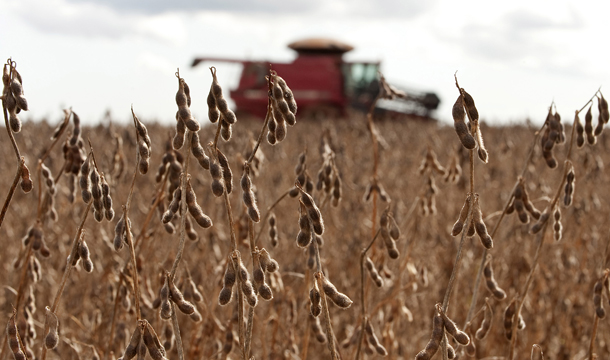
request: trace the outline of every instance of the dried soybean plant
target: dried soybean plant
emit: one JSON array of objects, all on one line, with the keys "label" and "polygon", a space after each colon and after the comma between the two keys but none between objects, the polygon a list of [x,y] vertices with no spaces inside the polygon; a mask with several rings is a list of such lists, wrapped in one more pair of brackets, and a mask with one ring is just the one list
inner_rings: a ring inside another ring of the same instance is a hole
[{"label": "dried soybean plant", "polygon": [[[359,330],[359,339],[355,359],[359,359],[365,332],[367,335],[367,341],[374,348],[378,355],[385,356],[389,353],[377,339],[370,319],[367,314],[365,288],[365,267],[371,278],[377,287],[383,287],[383,279],[380,275],[374,263],[367,254],[373,245],[378,236],[381,236],[389,256],[392,260],[399,258],[399,252],[396,246],[396,241],[400,236],[400,230],[388,206],[380,217],[379,229],[369,244],[361,251],[360,260],[360,275],[361,327]],[[364,326],[364,331],[361,330]]]},{"label": "dried soybean plant", "polygon": [[[554,195],[536,223],[531,227],[530,232],[536,235],[536,248],[532,265],[524,285],[515,301],[514,311],[509,312],[510,316],[505,314],[505,320],[507,325],[511,317],[520,321],[510,321],[510,342],[508,358],[510,360],[514,358],[517,336],[517,330],[524,327],[525,323],[522,319],[521,312],[525,299],[530,287],[541,254],[546,232],[550,224],[549,220],[553,217],[553,235],[556,241],[560,240],[562,236],[561,215],[559,201],[563,192],[564,206],[569,206],[572,202],[572,198],[574,194],[575,174],[571,159],[575,137],[578,146],[580,144],[579,137],[582,137],[579,113],[589,106],[585,120],[584,131],[587,135],[587,142],[591,145],[595,145],[595,134],[592,129],[591,121],[592,121],[591,109],[594,98],[598,101],[598,125],[600,135],[602,129],[608,118],[608,112],[607,103],[598,89],[581,109],[576,111],[563,168],[561,178]],[[547,139],[540,144],[543,151],[543,156],[549,167],[553,168],[552,163],[548,161],[549,155],[544,153],[545,148],[553,147],[548,142],[561,142],[561,133],[562,127],[556,123],[560,120],[558,113],[552,113],[550,109],[545,124],[545,132],[541,138],[545,138],[544,134],[548,134]],[[552,135],[555,130],[556,134]]]},{"label": "dried soybean plant", "polygon": [[311,314],[315,317],[323,314],[324,326],[328,348],[331,355],[331,359],[335,360],[339,358],[335,344],[335,337],[332,328],[328,303],[328,298],[337,306],[343,309],[349,308],[353,302],[348,296],[338,291],[328,278],[322,271],[318,241],[318,237],[323,235],[324,231],[324,222],[321,213],[312,196],[304,190],[297,181],[295,185],[299,190],[301,194],[300,201],[300,213],[299,224],[300,230],[297,236],[297,245],[301,247],[309,247],[313,249],[315,262],[314,283],[310,294],[315,293],[320,295],[310,296],[311,306]]},{"label": "dried soybean plant", "polygon": [[[45,224],[47,219],[54,221],[58,221],[58,215],[54,205],[55,198],[57,194],[57,182],[63,173],[62,169],[54,178],[50,169],[44,164],[45,160],[49,157],[53,148],[59,141],[66,128],[72,114],[72,110],[64,110],[64,119],[58,126],[51,137],[52,143],[46,150],[39,159],[36,173],[38,177],[38,198],[37,215],[22,241],[23,246],[19,255],[13,265],[15,269],[22,267],[17,290],[15,308],[19,310],[22,299],[25,295],[25,290],[30,279],[33,283],[29,285],[30,293],[27,299],[31,299],[32,295],[33,284],[41,279],[41,265],[37,257],[47,258],[52,254],[45,240],[43,224]],[[31,315],[35,310],[35,306],[29,311],[27,302],[24,307],[24,314],[29,324],[32,319]],[[28,352],[30,348],[29,342],[35,340],[31,337],[26,337],[25,342]],[[45,181],[44,194],[42,185],[43,177]],[[6,343],[5,338],[2,348],[3,353]]]},{"label": "dried soybean plant", "polygon": [[604,319],[606,315],[606,312],[603,306],[603,292],[605,292],[607,300],[610,300],[610,285],[609,281],[610,269],[605,269],[602,276],[595,283],[593,289],[593,304],[595,307],[595,312],[592,331],[589,349],[588,354],[588,359],[594,359],[598,356],[593,352],[596,337],[599,320]]},{"label": "dried soybean plant", "polygon": [[[148,172],[150,158],[152,150],[152,143],[146,127],[138,118],[135,113],[132,106],[131,110],[134,125],[136,132],[136,164],[134,172],[125,205],[122,208],[122,214],[115,226],[115,238],[113,242],[115,251],[120,251],[126,243],[129,250],[129,259],[126,263],[122,273],[126,270],[127,264],[131,264],[131,278],[130,285],[132,285],[134,297],[135,307],[136,322],[141,321],[141,308],[140,285],[131,221],[129,217],[134,188],[138,172],[143,175]],[[80,185],[83,198],[95,188],[95,184],[91,185],[87,182],[81,180]],[[121,288],[122,280],[117,285],[117,299]],[[126,350],[123,358],[130,358],[130,351]],[[141,332],[137,324],[132,339],[137,332]],[[88,170],[85,163],[83,164],[84,172]],[[127,294],[125,293],[123,298],[127,300]],[[112,323],[114,326],[114,314]],[[126,282],[125,287],[128,286]]]},{"label": "dried soybean plant", "polygon": [[[459,86],[456,74],[455,82],[459,95],[453,107],[452,111],[456,133],[462,144],[469,151],[470,165],[470,186],[458,220],[454,226],[452,232],[453,237],[462,234],[451,274],[442,303],[437,310],[444,315],[447,310],[462,256],[463,247],[466,236],[472,236],[477,233],[484,248],[490,250],[493,246],[493,241],[488,232],[482,216],[479,199],[479,195],[474,192],[474,151],[476,147],[478,156],[482,162],[487,163],[489,159],[488,153],[484,145],[479,123],[479,115],[472,96]],[[438,340],[441,344],[443,358],[446,359],[448,355],[455,354],[444,336],[437,338],[433,336],[433,340]],[[432,355],[439,346],[430,354],[427,346],[415,359],[425,359]],[[468,124],[466,124],[465,118],[468,118]],[[465,345],[458,340],[459,344]],[[437,333],[433,330],[433,335]]]},{"label": "dried soybean plant", "polygon": [[[243,358],[248,359],[251,355],[251,345],[254,311],[258,296],[267,301],[273,299],[273,293],[267,282],[267,277],[278,270],[279,266],[277,261],[273,260],[265,248],[258,248],[253,230],[254,224],[261,221],[261,216],[253,189],[252,177],[258,170],[258,164],[261,160],[259,148],[266,128],[267,130],[267,140],[272,146],[286,138],[286,125],[294,126],[296,122],[295,117],[297,106],[291,91],[284,80],[272,70],[268,78],[269,94],[267,110],[267,114],[259,136],[243,165],[243,172],[240,182],[243,203],[246,209],[247,219],[247,233],[252,260],[253,271],[252,282],[248,272],[243,263],[240,253],[237,248],[228,196],[231,191],[231,172],[226,157],[218,150],[216,140],[211,147],[217,149],[219,167],[212,172],[215,162],[209,166],[214,180],[212,186],[216,196],[224,194],[231,226],[232,248],[225,272],[224,283],[218,299],[220,305],[227,305],[232,299],[233,286],[237,283],[238,301],[239,342]],[[217,129],[217,135],[228,127],[222,123],[225,116],[223,110],[226,106],[220,86],[216,79],[215,69],[212,68],[213,81],[208,100],[210,121],[216,122],[219,112],[221,121]],[[249,306],[246,326],[244,330],[243,313],[243,303],[244,297]],[[268,210],[264,220],[270,215],[271,209],[288,193],[284,193]],[[270,223],[273,229],[275,225],[274,221],[275,217],[270,217]],[[224,181],[224,190],[219,186],[221,177]],[[224,135],[223,139],[228,140]]]},{"label": "dried soybean plant", "polygon": [[[53,314],[57,313],[59,302],[64,290],[71,271],[78,263],[78,259],[82,257],[85,270],[92,269],[91,261],[89,258],[89,250],[85,242],[84,235],[84,226],[92,205],[94,208],[94,214],[96,221],[101,222],[104,218],[104,214],[108,221],[112,220],[113,209],[108,185],[103,186],[103,174],[99,170],[91,144],[89,144],[90,150],[86,159],[75,172],[79,174],[80,179],[79,184],[90,184],[85,190],[91,189],[90,197],[86,190],[82,192],[82,196],[83,202],[87,205],[73,240],[70,252],[67,258],[64,272],[49,312]],[[44,332],[46,337],[50,331],[50,326],[49,319],[54,320],[52,316],[47,316],[45,319]],[[47,350],[51,350],[44,343],[42,347],[41,358],[43,360],[46,358]],[[72,169],[76,168],[75,161],[73,157]],[[73,132],[73,140],[75,134],[80,137],[80,132]],[[78,140],[74,140],[75,146],[77,146]]]},{"label": "dried soybean plant", "polygon": [[21,183],[21,188],[24,193],[28,193],[32,190],[33,186],[29,170],[25,163],[25,159],[21,154],[13,134],[21,132],[22,123],[18,116],[21,110],[26,111],[29,109],[28,104],[23,92],[22,78],[16,67],[16,63],[9,58],[3,67],[2,81],[3,81],[2,101],[3,113],[7,132],[17,158],[17,168],[15,176],[6,198],[2,209],[0,213],[0,227],[1,227],[15,190],[18,183]]},{"label": "dried soybean plant", "polygon": [[[161,317],[167,320],[171,319],[179,359],[184,359],[182,340],[179,327],[176,308],[185,314],[190,316],[192,320],[199,321],[202,317],[194,305],[184,299],[183,295],[174,284],[177,270],[183,255],[187,234],[187,222],[189,214],[201,228],[208,228],[213,225],[212,220],[203,211],[197,202],[195,191],[190,184],[189,161],[191,152],[205,170],[207,165],[211,168],[208,158],[199,142],[198,133],[200,129],[199,123],[193,116],[190,110],[191,100],[190,89],[177,70],[176,75],[178,82],[178,90],[175,99],[178,109],[176,116],[176,133],[173,140],[173,150],[180,150],[186,142],[186,154],[180,177],[180,185],[170,183],[170,187],[174,187],[172,195],[173,199],[163,217],[163,222],[168,223],[178,212],[180,216],[179,244],[171,270],[166,276],[165,281],[160,293],[162,303],[161,310]],[[162,166],[175,162],[169,159]],[[228,112],[224,111],[223,116]],[[233,114],[233,124],[235,119]],[[178,175],[174,174],[174,179]]]}]

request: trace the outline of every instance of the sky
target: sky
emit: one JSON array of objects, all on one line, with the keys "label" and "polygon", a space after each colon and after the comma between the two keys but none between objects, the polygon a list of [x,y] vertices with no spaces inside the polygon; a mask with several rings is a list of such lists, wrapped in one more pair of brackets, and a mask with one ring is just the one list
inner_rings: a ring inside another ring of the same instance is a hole
[{"label": "sky", "polygon": [[456,72],[461,86],[474,97],[482,120],[492,124],[523,123],[527,117],[534,123],[542,123],[552,101],[564,119],[585,104],[598,88],[610,87],[610,76],[607,17],[610,12],[610,2],[594,0],[568,1],[513,0],[509,2],[470,0],[311,0],[305,1],[261,0],[0,0],[0,59],[14,59],[23,78],[23,88],[31,110],[21,118],[59,120],[62,116],[61,108],[71,107],[86,123],[100,122],[108,108],[118,121],[129,121],[131,103],[139,117],[170,123],[175,116],[176,68],[188,83],[193,97],[192,111],[196,118],[203,119],[207,113],[206,97],[211,83],[209,66],[216,65],[222,88],[235,88],[241,71],[238,66],[217,63],[191,68],[192,59],[199,56],[290,62],[296,54],[285,46],[290,42],[310,37],[329,37],[351,44],[356,48],[344,56],[351,61],[382,61],[381,70],[390,83],[422,91],[435,92],[442,100],[435,117],[451,124],[451,107],[458,94],[453,80]]}]

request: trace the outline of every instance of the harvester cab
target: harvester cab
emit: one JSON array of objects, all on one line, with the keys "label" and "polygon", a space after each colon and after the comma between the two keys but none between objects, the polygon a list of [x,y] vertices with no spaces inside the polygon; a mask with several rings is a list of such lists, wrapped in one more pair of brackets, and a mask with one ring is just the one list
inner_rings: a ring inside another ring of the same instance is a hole
[{"label": "harvester cab", "polygon": [[[380,62],[348,62],[343,60],[343,54],[352,50],[352,46],[335,40],[314,38],[293,42],[287,46],[296,51],[298,55],[292,63],[274,63],[266,61],[253,61],[217,58],[196,58],[193,62],[193,67],[204,61],[213,62],[228,62],[241,64],[243,68],[238,87],[230,92],[230,97],[235,103],[237,112],[261,117],[265,116],[268,90],[265,77],[271,68],[284,78],[291,88],[299,107],[298,117],[329,118],[346,115],[349,108],[356,109],[364,112],[368,111],[379,91],[379,78]],[[432,110],[436,109],[440,101],[434,93],[416,94],[409,91],[404,98],[398,102],[402,105],[380,103],[375,112],[393,114],[405,114],[414,116],[429,117]]]}]

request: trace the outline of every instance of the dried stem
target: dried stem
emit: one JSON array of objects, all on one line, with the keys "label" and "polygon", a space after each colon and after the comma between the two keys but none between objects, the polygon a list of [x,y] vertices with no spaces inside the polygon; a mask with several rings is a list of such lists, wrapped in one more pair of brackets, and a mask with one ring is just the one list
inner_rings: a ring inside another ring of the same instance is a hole
[{"label": "dried stem", "polygon": [[[538,264],[538,261],[541,253],[541,249],[544,243],[544,239],[548,225],[550,220],[547,220],[537,237],[537,245],[533,263],[525,284],[517,299],[518,306],[513,319],[518,319],[522,309],[526,295],[533,280],[533,276]],[[566,180],[568,171],[569,171],[571,162],[567,159],[564,163],[563,177],[559,183],[554,197],[549,204],[549,211],[551,211],[556,205]],[[512,334],[509,352],[508,360],[512,360],[514,356],[517,334],[517,329],[518,321],[513,321]]]},{"label": "dried stem", "polygon": [[[80,238],[86,220],[90,211],[93,202],[90,202],[87,206],[80,224],[76,232],[73,242],[72,246],[71,251],[66,261],[66,265],[59,288],[58,288],[51,308],[51,312],[56,313],[59,303],[62,294],[66,284],[68,278],[73,267],[72,262],[77,252]],[[45,360],[47,351],[46,347],[43,345],[42,347],[41,360]],[[48,318],[45,316],[44,334],[46,334],[49,330]]]},{"label": "dried stem", "polygon": [[173,302],[171,303],[172,309],[172,313],[171,317],[174,334],[175,338],[177,351],[178,353],[178,357],[180,360],[184,360],[184,356],[183,347],[180,331],[177,315],[177,311],[176,306]]},{"label": "dried stem", "polygon": [[362,342],[364,335],[364,326],[367,320],[366,304],[365,297],[365,286],[364,288],[365,280],[365,263],[366,255],[368,251],[372,246],[380,233],[381,229],[378,229],[374,236],[368,245],[361,251],[360,262],[360,271],[361,275],[360,279],[361,287],[360,292],[361,304],[361,327],[355,359],[358,360],[360,357]]},{"label": "dried stem", "polygon": [[[254,307],[250,306],[248,310],[247,324],[245,336],[244,346],[244,350],[245,358],[248,359],[250,358],[250,349],[252,333],[253,322],[254,314]],[[255,253],[256,249],[253,243],[253,224],[252,220],[248,217],[248,236],[250,245],[250,249],[251,255],[253,259],[252,263],[253,267],[253,274],[255,270],[255,265],[254,256],[258,256]],[[256,294],[258,291],[255,287],[254,290]]]},{"label": "dried stem", "polygon": [[[133,280],[135,303],[136,311],[136,315],[137,321],[141,320],[140,301],[139,279],[137,269],[137,265],[135,252],[133,240],[131,234],[131,230],[129,225],[129,221],[125,220],[125,226],[126,238],[130,253],[130,258],[132,265],[132,269],[134,281]],[[128,210],[126,206],[123,206],[124,219],[128,219]]]},{"label": "dried stem", "polygon": [[[189,161],[191,152],[188,149],[191,149],[192,139],[192,132],[188,131],[187,153],[184,167],[181,179],[181,210],[180,239],[178,249],[169,276],[171,281],[175,278],[176,272],[182,258],[186,240],[186,218],[188,215],[186,200],[187,186],[188,176],[189,178],[188,169]],[[172,305],[172,323],[176,340],[179,360],[184,360],[183,348],[177,316],[174,303]]]},{"label": "dried stem", "polygon": [[274,202],[274,203],[267,208],[266,213],[263,217],[261,221],[261,228],[258,233],[255,239],[254,240],[254,246],[258,245],[258,240],[263,232],[264,229],[266,225],[268,219],[274,207],[278,205],[281,201],[283,199],[289,194],[291,190],[290,189],[286,191]]},{"label": "dried stem", "polygon": [[[514,192],[517,186],[525,175],[529,163],[533,157],[536,144],[546,123],[536,132],[529,152],[519,177],[516,182],[511,191],[511,195],[507,200],[504,206],[503,210],[490,235],[494,239],[497,232],[505,216],[513,197]],[[473,293],[469,309],[466,320],[467,324],[472,318],[472,314],[475,308],[485,263],[489,249],[484,249],[473,289]]]},{"label": "dried stem", "polygon": [[116,289],[115,302],[114,300],[113,313],[111,324],[110,333],[108,338],[104,356],[105,360],[109,358],[110,349],[112,345],[113,341],[116,322],[116,315],[118,311],[119,302],[120,296],[120,289],[123,280],[120,276]]},{"label": "dried stem", "polygon": [[[331,355],[331,359],[335,360],[339,359],[338,355],[336,351],[334,334],[333,333],[326,294],[322,291],[320,291],[321,297],[322,312],[324,316],[325,331],[328,340],[327,344]],[[314,274],[319,289],[323,290],[323,274],[320,270]],[[314,238],[314,244],[316,241]],[[317,248],[317,244],[315,247]]]},{"label": "dried stem", "polygon": [[13,196],[16,188],[19,182],[21,176],[22,164],[24,164],[24,158],[21,158],[19,165],[17,166],[17,170],[12,184],[10,188],[1,211],[0,216],[0,227],[2,226],[4,219]]}]

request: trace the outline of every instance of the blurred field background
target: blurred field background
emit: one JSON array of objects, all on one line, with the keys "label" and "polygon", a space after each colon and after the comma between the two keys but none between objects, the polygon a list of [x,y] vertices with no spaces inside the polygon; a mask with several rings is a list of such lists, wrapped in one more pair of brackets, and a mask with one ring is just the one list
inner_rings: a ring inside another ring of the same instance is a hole
[{"label": "blurred field background", "polygon": [[[401,230],[398,261],[389,259],[378,241],[371,256],[385,278],[385,286],[378,288],[366,277],[368,312],[390,359],[412,359],[429,340],[435,303],[441,302],[454,262],[459,237],[449,235],[468,191],[468,158],[451,127],[433,122],[375,121],[381,137],[378,176],[390,197],[393,212]],[[547,359],[583,359],[587,356],[594,318],[593,285],[607,265],[608,215],[610,211],[608,137],[604,132],[596,146],[573,150],[576,184],[573,206],[562,210],[563,238],[557,243],[547,231],[543,253],[522,312],[527,327],[519,333],[516,358],[528,358],[533,344],[540,344]],[[285,142],[273,147],[263,141],[261,149],[265,158],[259,176],[253,178],[261,214],[295,182],[294,168],[300,153],[307,149],[307,169],[313,178],[322,164],[319,148],[324,137],[329,140],[343,184],[341,203],[335,208],[327,201],[320,205],[326,228],[322,250],[323,268],[336,287],[355,301],[347,311],[330,305],[333,328],[340,344],[350,337],[360,318],[359,252],[371,239],[372,204],[362,199],[373,172],[372,140],[363,115],[353,115],[349,119],[303,120],[290,129]],[[79,266],[69,279],[58,312],[60,323],[60,345],[48,354],[49,359],[88,359],[91,344],[105,360],[122,355],[135,321],[132,296],[129,292],[118,308],[115,337],[109,338],[119,273],[129,259],[127,251],[115,252],[112,246],[116,219],[111,223],[86,220],[85,231],[95,269],[90,275]],[[257,359],[299,359],[306,352],[309,359],[329,359],[327,346],[316,341],[309,328],[309,292],[311,273],[306,267],[307,253],[294,244],[298,228],[298,201],[287,196],[275,209],[280,244],[273,248],[267,234],[269,224],[255,224],[254,232],[263,231],[260,242],[280,264],[279,276],[271,282],[275,297],[271,302],[260,301],[256,308],[252,352]],[[187,359],[240,359],[237,343],[229,354],[222,352],[227,332],[236,332],[234,303],[223,308],[216,303],[230,246],[227,215],[222,198],[212,196],[209,175],[191,159],[192,184],[202,208],[215,224],[207,231],[195,226],[200,239],[188,242],[177,279],[185,279],[187,269],[205,298],[196,305],[204,320],[198,324],[179,314],[183,344]],[[532,162],[524,164],[538,128],[528,125],[496,127],[482,125],[490,163],[475,162],[475,185],[488,229],[493,228],[524,165],[526,186],[537,209],[543,210],[561,180],[561,166],[567,150],[565,144],[555,149],[560,168],[548,170],[537,145]],[[495,314],[490,335],[477,343],[477,359],[507,356],[509,342],[504,338],[503,313],[510,300],[520,291],[530,270],[535,249],[534,238],[514,214],[505,219],[495,237],[493,251],[495,277],[508,296],[504,301],[491,300]],[[44,235],[52,256],[39,259],[42,276],[38,282],[27,281],[35,298],[34,330],[38,333],[31,350],[39,354],[44,322],[44,307],[50,304],[60,280],[73,237],[85,207],[79,195],[73,204],[68,199],[67,176],[59,178],[56,204],[58,220],[43,223]],[[21,271],[13,266],[23,253],[22,239],[35,220],[38,189],[34,174],[35,191],[24,195],[18,188],[0,232],[3,270],[0,277],[3,288],[0,299],[1,318],[9,320]],[[163,338],[165,323],[149,305],[158,295],[160,271],[171,267],[179,237],[165,232],[156,213],[146,232],[146,241],[138,256],[143,315]],[[100,169],[108,175],[113,167],[114,132],[122,138],[126,169],[109,183],[116,213],[125,202],[135,163],[135,128],[108,123],[83,128],[83,138],[90,139]],[[143,119],[153,143],[149,174],[137,177],[131,214],[136,237],[157,190],[154,173],[175,130]],[[483,249],[477,236],[467,239],[455,289],[447,314],[463,327]],[[230,197],[235,219],[244,218],[239,181],[243,159],[263,123],[241,119],[234,127],[233,140],[219,145],[229,159],[234,175],[234,192]],[[456,154],[464,171],[457,185],[445,183],[440,175],[432,174],[438,190],[435,214],[423,215],[416,201],[425,192],[428,177],[419,175],[417,170],[429,147],[437,154],[439,162],[446,167]],[[55,123],[27,122],[16,139],[31,171],[49,143]],[[0,147],[3,175],[0,179],[1,196],[11,185],[15,160],[5,133]],[[607,320],[600,320],[595,352],[605,359],[610,352],[608,337],[610,326]],[[64,164],[60,145],[45,163],[55,175]],[[202,144],[213,139],[215,127],[205,127],[199,132]],[[337,346],[343,359],[353,358],[356,349]],[[491,296],[482,283],[476,309],[482,307],[485,296]],[[239,242],[243,257],[250,268],[247,244]],[[388,204],[379,201],[377,215]],[[167,358],[177,358],[174,346]],[[317,200],[324,194],[313,192]],[[565,126],[568,137],[572,126]],[[365,358],[380,357],[366,353]],[[4,358],[13,356],[6,350]]]}]

